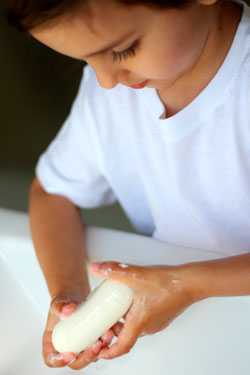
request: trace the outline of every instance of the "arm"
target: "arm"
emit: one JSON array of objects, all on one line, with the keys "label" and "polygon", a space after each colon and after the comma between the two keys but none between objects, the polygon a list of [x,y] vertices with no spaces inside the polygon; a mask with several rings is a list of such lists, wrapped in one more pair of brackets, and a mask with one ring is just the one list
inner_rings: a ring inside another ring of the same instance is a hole
[{"label": "arm", "polygon": [[245,253],[240,255],[219,259],[201,262],[196,262],[180,265],[180,271],[183,276],[189,283],[191,293],[193,296],[194,300],[198,300],[210,297],[225,296],[235,296],[250,295],[250,253]]},{"label": "arm", "polygon": [[79,209],[67,199],[58,195],[47,194],[42,187],[36,177],[32,184],[30,194],[30,206],[29,208],[32,237],[37,257],[46,280],[51,297],[57,296],[69,292],[79,292],[86,296],[89,292],[89,286],[86,269],[86,256],[84,246],[84,224],[82,223]]},{"label": "arm", "polygon": [[91,270],[98,276],[104,276],[125,283],[135,291],[134,300],[132,307],[126,315],[125,323],[116,343],[109,348],[105,348],[99,353],[98,358],[111,359],[120,356],[129,352],[132,348],[139,337],[148,334],[156,333],[167,327],[173,319],[174,319],[189,306],[198,301],[209,297],[250,295],[250,253],[215,260],[199,262],[194,262],[173,266],[146,266],[129,265],[125,268],[121,268],[118,262],[104,262],[91,265]]}]

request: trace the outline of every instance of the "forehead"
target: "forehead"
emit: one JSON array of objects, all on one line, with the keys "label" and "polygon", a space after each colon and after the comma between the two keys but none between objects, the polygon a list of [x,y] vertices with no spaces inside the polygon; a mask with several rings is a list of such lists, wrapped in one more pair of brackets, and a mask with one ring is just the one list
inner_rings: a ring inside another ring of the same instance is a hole
[{"label": "forehead", "polygon": [[118,1],[112,0],[91,0],[85,8],[85,12],[83,16],[86,25],[91,33],[98,35],[109,32],[111,33],[118,29],[126,27],[126,25],[131,25],[140,21],[138,18],[139,15],[146,14],[144,13],[150,10],[144,6],[140,5],[130,6],[122,4]]},{"label": "forehead", "polygon": [[82,51],[82,55],[86,55],[90,52],[102,48],[105,43],[112,42],[115,38],[134,30],[139,32],[145,25],[146,21],[152,10],[141,5],[131,6],[125,6],[114,0],[92,0],[84,5],[75,9],[74,11],[57,18],[50,24],[35,28],[30,32],[34,37],[51,48],[67,55],[70,47],[70,52],[74,53],[73,48],[77,52],[81,45]]}]

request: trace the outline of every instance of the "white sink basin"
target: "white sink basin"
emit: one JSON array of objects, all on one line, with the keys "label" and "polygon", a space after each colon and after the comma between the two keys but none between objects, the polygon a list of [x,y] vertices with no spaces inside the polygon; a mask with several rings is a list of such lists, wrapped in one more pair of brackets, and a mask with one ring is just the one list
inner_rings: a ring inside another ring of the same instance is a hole
[{"label": "white sink basin", "polygon": [[[166,329],[156,334],[140,338],[129,354],[109,361],[100,360],[79,372],[88,375],[123,375],[127,374],[160,375],[164,374],[179,375],[250,375],[250,369],[250,297],[211,298],[193,305],[182,314]],[[47,316],[49,301],[49,294],[34,252],[29,232],[27,215],[6,210],[0,210],[0,288],[1,298],[0,325],[2,341],[0,356],[0,375],[27,375],[68,374],[76,372],[67,367],[60,369],[51,369],[44,364],[41,353],[41,339]],[[89,227],[87,234],[87,249],[89,260],[112,260],[144,265],[157,264],[176,264],[194,260],[211,259],[223,256],[217,253],[205,252],[200,250],[173,246],[145,237],[113,230]],[[101,280],[90,276],[91,288],[95,287]]]}]

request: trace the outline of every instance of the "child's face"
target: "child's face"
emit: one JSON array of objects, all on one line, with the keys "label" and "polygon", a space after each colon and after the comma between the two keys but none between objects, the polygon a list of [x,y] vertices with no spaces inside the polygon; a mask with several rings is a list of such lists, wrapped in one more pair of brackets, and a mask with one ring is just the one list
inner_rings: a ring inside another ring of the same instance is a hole
[{"label": "child's face", "polygon": [[[63,17],[57,20],[53,26],[39,27],[32,30],[31,34],[42,43],[59,52],[76,59],[85,60],[95,71],[100,85],[104,88],[111,88],[119,83],[127,86],[149,80],[148,87],[154,87],[158,89],[170,87],[175,81],[194,66],[202,53],[209,35],[214,25],[216,5],[207,6],[197,2],[183,10],[172,9],[162,10],[151,9],[141,6],[127,7],[117,3],[113,0],[105,0],[105,6],[103,0],[91,0],[90,13],[80,9],[67,17]],[[92,56],[87,56],[105,47],[109,44],[122,38],[125,35],[125,39],[118,45],[106,51]],[[135,44],[135,51],[126,53],[123,57],[113,59],[113,53],[124,51]]]}]

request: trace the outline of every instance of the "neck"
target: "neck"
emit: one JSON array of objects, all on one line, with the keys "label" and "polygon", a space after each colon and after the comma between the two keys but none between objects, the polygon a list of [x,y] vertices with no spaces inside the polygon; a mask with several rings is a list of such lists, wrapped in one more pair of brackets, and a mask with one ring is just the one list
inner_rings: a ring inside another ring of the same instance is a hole
[{"label": "neck", "polygon": [[231,2],[224,2],[218,8],[218,14],[216,27],[213,28],[213,32],[209,32],[207,39],[201,54],[198,60],[192,68],[177,79],[172,86],[157,92],[162,101],[167,106],[167,114],[165,118],[171,117],[192,102],[207,85],[212,79],[222,64],[231,46],[240,21],[242,12],[241,7],[239,4]]}]

